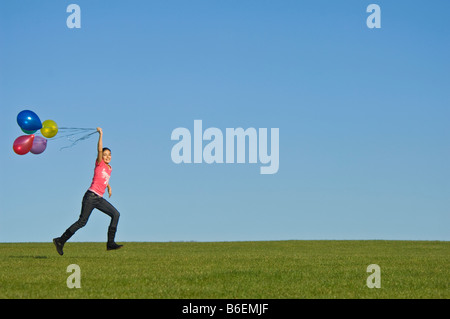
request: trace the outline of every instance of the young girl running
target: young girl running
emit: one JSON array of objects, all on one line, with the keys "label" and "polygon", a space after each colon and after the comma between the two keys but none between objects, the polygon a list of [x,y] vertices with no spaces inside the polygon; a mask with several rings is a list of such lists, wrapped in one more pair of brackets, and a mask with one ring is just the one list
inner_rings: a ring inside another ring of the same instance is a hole
[{"label": "young girl running", "polygon": [[107,148],[103,148],[102,137],[103,133],[101,128],[97,128],[99,135],[98,145],[97,147],[98,153],[95,165],[94,176],[90,187],[86,192],[83,198],[82,203],[81,213],[78,220],[73,224],[63,233],[61,237],[55,238],[54,237],[53,242],[56,247],[57,252],[61,255],[63,255],[63,247],[66,241],[79,229],[85,226],[92,211],[95,208],[101,211],[111,217],[111,221],[108,228],[107,239],[107,250],[113,250],[121,248],[123,245],[116,244],[114,240],[120,215],[116,208],[103,198],[106,188],[108,189],[109,198],[111,195],[111,188],[109,184],[109,180],[112,169],[109,164],[111,160],[111,151]]}]

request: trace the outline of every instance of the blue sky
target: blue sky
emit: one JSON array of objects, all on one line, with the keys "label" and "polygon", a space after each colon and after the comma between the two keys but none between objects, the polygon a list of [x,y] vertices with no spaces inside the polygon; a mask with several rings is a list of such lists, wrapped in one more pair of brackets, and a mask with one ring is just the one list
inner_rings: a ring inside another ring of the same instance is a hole
[{"label": "blue sky", "polygon": [[[449,240],[450,141],[450,28],[448,23],[449,1],[443,1],[168,1],[0,1],[0,83],[1,127],[0,242],[47,242],[59,235],[78,218],[82,198],[92,179],[97,141],[95,136],[67,149],[59,150],[69,142],[63,139],[49,140],[46,151],[39,155],[16,155],[12,149],[13,140],[22,133],[16,122],[16,115],[23,109],[34,110],[42,120],[52,119],[62,127],[103,127],[104,144],[112,149],[111,203],[121,212],[117,241],[214,241],[312,239],[370,239]],[[280,128],[280,171],[272,175],[259,175],[260,164],[174,164],[171,159],[171,132],[178,127],[193,129],[195,119],[202,120],[204,128]],[[70,240],[77,241],[105,241],[109,217],[95,210],[87,225]],[[66,7],[73,2],[81,7],[81,29],[68,29]],[[381,29],[368,29],[366,8],[372,2],[381,7]]]}]

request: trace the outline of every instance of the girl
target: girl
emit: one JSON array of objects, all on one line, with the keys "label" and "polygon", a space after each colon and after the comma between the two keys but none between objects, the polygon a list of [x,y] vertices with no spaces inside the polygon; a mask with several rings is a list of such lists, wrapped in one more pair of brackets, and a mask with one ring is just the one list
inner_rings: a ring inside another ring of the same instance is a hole
[{"label": "girl", "polygon": [[85,226],[92,211],[96,208],[111,217],[111,222],[108,228],[107,239],[107,250],[113,250],[121,248],[123,245],[116,244],[114,240],[120,214],[107,200],[102,197],[107,187],[109,196],[111,198],[111,188],[109,184],[109,180],[112,169],[109,164],[111,160],[111,151],[107,148],[103,148],[102,139],[102,128],[97,128],[99,135],[98,145],[97,147],[98,153],[95,165],[94,176],[90,187],[85,194],[82,201],[81,213],[78,220],[73,224],[60,237],[52,239],[57,251],[60,255],[63,255],[63,247],[66,241],[79,229]]}]

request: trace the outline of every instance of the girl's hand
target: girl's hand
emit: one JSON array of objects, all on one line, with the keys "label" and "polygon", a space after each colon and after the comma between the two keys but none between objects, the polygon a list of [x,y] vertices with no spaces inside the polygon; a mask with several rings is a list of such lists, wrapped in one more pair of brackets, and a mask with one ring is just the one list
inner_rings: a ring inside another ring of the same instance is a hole
[{"label": "girl's hand", "polygon": [[112,190],[109,184],[108,184],[107,188],[108,190],[109,197],[111,197],[112,193]]},{"label": "girl's hand", "polygon": [[97,131],[100,133],[98,134],[102,134],[102,129],[99,127],[97,127]]}]

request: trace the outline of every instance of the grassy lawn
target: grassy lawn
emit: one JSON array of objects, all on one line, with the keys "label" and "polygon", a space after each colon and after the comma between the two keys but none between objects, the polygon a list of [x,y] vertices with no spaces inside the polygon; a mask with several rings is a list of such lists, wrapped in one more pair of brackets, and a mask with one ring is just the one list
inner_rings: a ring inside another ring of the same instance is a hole
[{"label": "grassy lawn", "polygon": [[[66,244],[64,257],[57,254],[52,243],[0,243],[0,298],[109,298],[194,299],[198,298],[241,299],[343,298],[449,298],[450,264],[450,242],[382,241],[258,241],[252,242],[129,242],[119,251],[106,251],[105,243],[88,243],[70,242]],[[366,270],[369,264],[378,264],[381,270],[381,288],[367,288],[366,281],[370,274]],[[81,288],[68,289],[66,282],[71,273],[66,271],[69,264],[77,264],[81,271]]]}]

